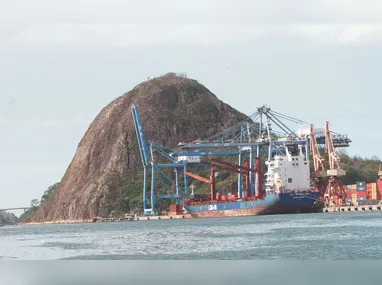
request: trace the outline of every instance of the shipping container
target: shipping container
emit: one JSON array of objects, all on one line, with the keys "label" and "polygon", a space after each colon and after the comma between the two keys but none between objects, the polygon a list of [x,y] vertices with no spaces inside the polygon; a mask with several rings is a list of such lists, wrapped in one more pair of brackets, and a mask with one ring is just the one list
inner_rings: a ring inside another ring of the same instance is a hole
[{"label": "shipping container", "polygon": [[357,184],[357,189],[356,187],[357,192],[364,191],[366,191],[366,187],[364,186],[358,186]]},{"label": "shipping container", "polygon": [[376,199],[368,199],[367,201],[369,205],[378,205],[379,201]]},{"label": "shipping container", "polygon": [[363,192],[357,192],[357,197],[366,197],[367,195],[366,191],[361,191]]},{"label": "shipping container", "polygon": [[359,205],[357,206],[363,206],[367,204],[367,200],[359,200],[357,204]]},{"label": "shipping container", "polygon": [[352,190],[353,189],[352,185],[346,185],[347,190]]},{"label": "shipping container", "polygon": [[360,181],[356,183],[357,187],[365,187],[366,185],[366,181]]},{"label": "shipping container", "polygon": [[357,201],[362,201],[366,200],[366,196],[362,196],[364,197],[357,197]]}]

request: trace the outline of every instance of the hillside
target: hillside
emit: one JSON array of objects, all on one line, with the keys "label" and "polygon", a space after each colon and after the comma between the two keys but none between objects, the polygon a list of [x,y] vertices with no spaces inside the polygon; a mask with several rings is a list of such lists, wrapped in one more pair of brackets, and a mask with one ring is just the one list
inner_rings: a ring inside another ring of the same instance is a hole
[{"label": "hillside", "polygon": [[19,219],[13,214],[8,213],[4,212],[0,212],[0,224],[7,225],[13,225],[18,223]]},{"label": "hillside", "polygon": [[108,216],[112,211],[133,210],[134,205],[139,206],[137,196],[142,197],[141,179],[142,167],[131,111],[131,106],[134,101],[139,109],[146,137],[150,140],[168,146],[173,146],[186,138],[197,138],[211,135],[245,118],[246,116],[221,101],[205,87],[195,80],[190,79],[171,73],[154,79],[143,82],[112,102],[102,110],[92,123],[80,142],[76,153],[57,189],[49,200],[44,203],[30,219],[34,222],[89,219],[95,216]]}]

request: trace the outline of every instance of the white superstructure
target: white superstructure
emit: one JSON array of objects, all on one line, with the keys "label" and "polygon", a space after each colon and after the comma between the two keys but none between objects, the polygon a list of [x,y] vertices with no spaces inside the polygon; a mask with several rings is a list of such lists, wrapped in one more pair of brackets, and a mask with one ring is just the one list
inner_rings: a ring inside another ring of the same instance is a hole
[{"label": "white superstructure", "polygon": [[272,161],[266,163],[268,167],[265,184],[267,193],[277,193],[300,192],[310,190],[310,169],[309,160],[306,160],[306,156],[303,152],[303,146],[298,146],[298,149],[292,150],[285,146],[286,154],[284,155],[275,155]]}]

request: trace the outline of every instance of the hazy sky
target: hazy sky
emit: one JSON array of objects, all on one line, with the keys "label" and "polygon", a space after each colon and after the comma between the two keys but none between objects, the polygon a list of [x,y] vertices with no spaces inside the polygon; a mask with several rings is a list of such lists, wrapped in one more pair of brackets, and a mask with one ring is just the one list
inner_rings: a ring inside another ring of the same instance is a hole
[{"label": "hazy sky", "polygon": [[362,156],[381,155],[382,136],[379,131],[381,125],[382,49],[382,1],[329,1],[321,0],[299,1],[210,0],[166,1],[98,1],[0,0],[0,207],[27,206],[32,198],[39,198],[50,185],[60,180],[74,155],[77,145],[94,117],[110,102],[142,81],[171,71],[186,73],[206,86],[221,99],[235,108],[247,114],[253,113],[258,105],[268,104],[275,110],[313,123],[318,127],[323,127],[326,120],[330,120],[332,130],[348,134],[353,141],[349,154]]}]

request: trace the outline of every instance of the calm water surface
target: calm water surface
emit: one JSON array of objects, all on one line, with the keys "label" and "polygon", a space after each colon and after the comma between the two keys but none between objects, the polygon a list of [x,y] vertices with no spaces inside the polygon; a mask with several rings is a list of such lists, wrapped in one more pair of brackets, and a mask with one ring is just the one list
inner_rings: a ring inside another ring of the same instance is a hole
[{"label": "calm water surface", "polygon": [[0,229],[0,259],[366,259],[382,259],[382,212],[364,212],[362,213],[330,213],[268,216],[210,219],[195,219],[160,221],[142,221],[64,225],[39,225],[5,226]]}]

